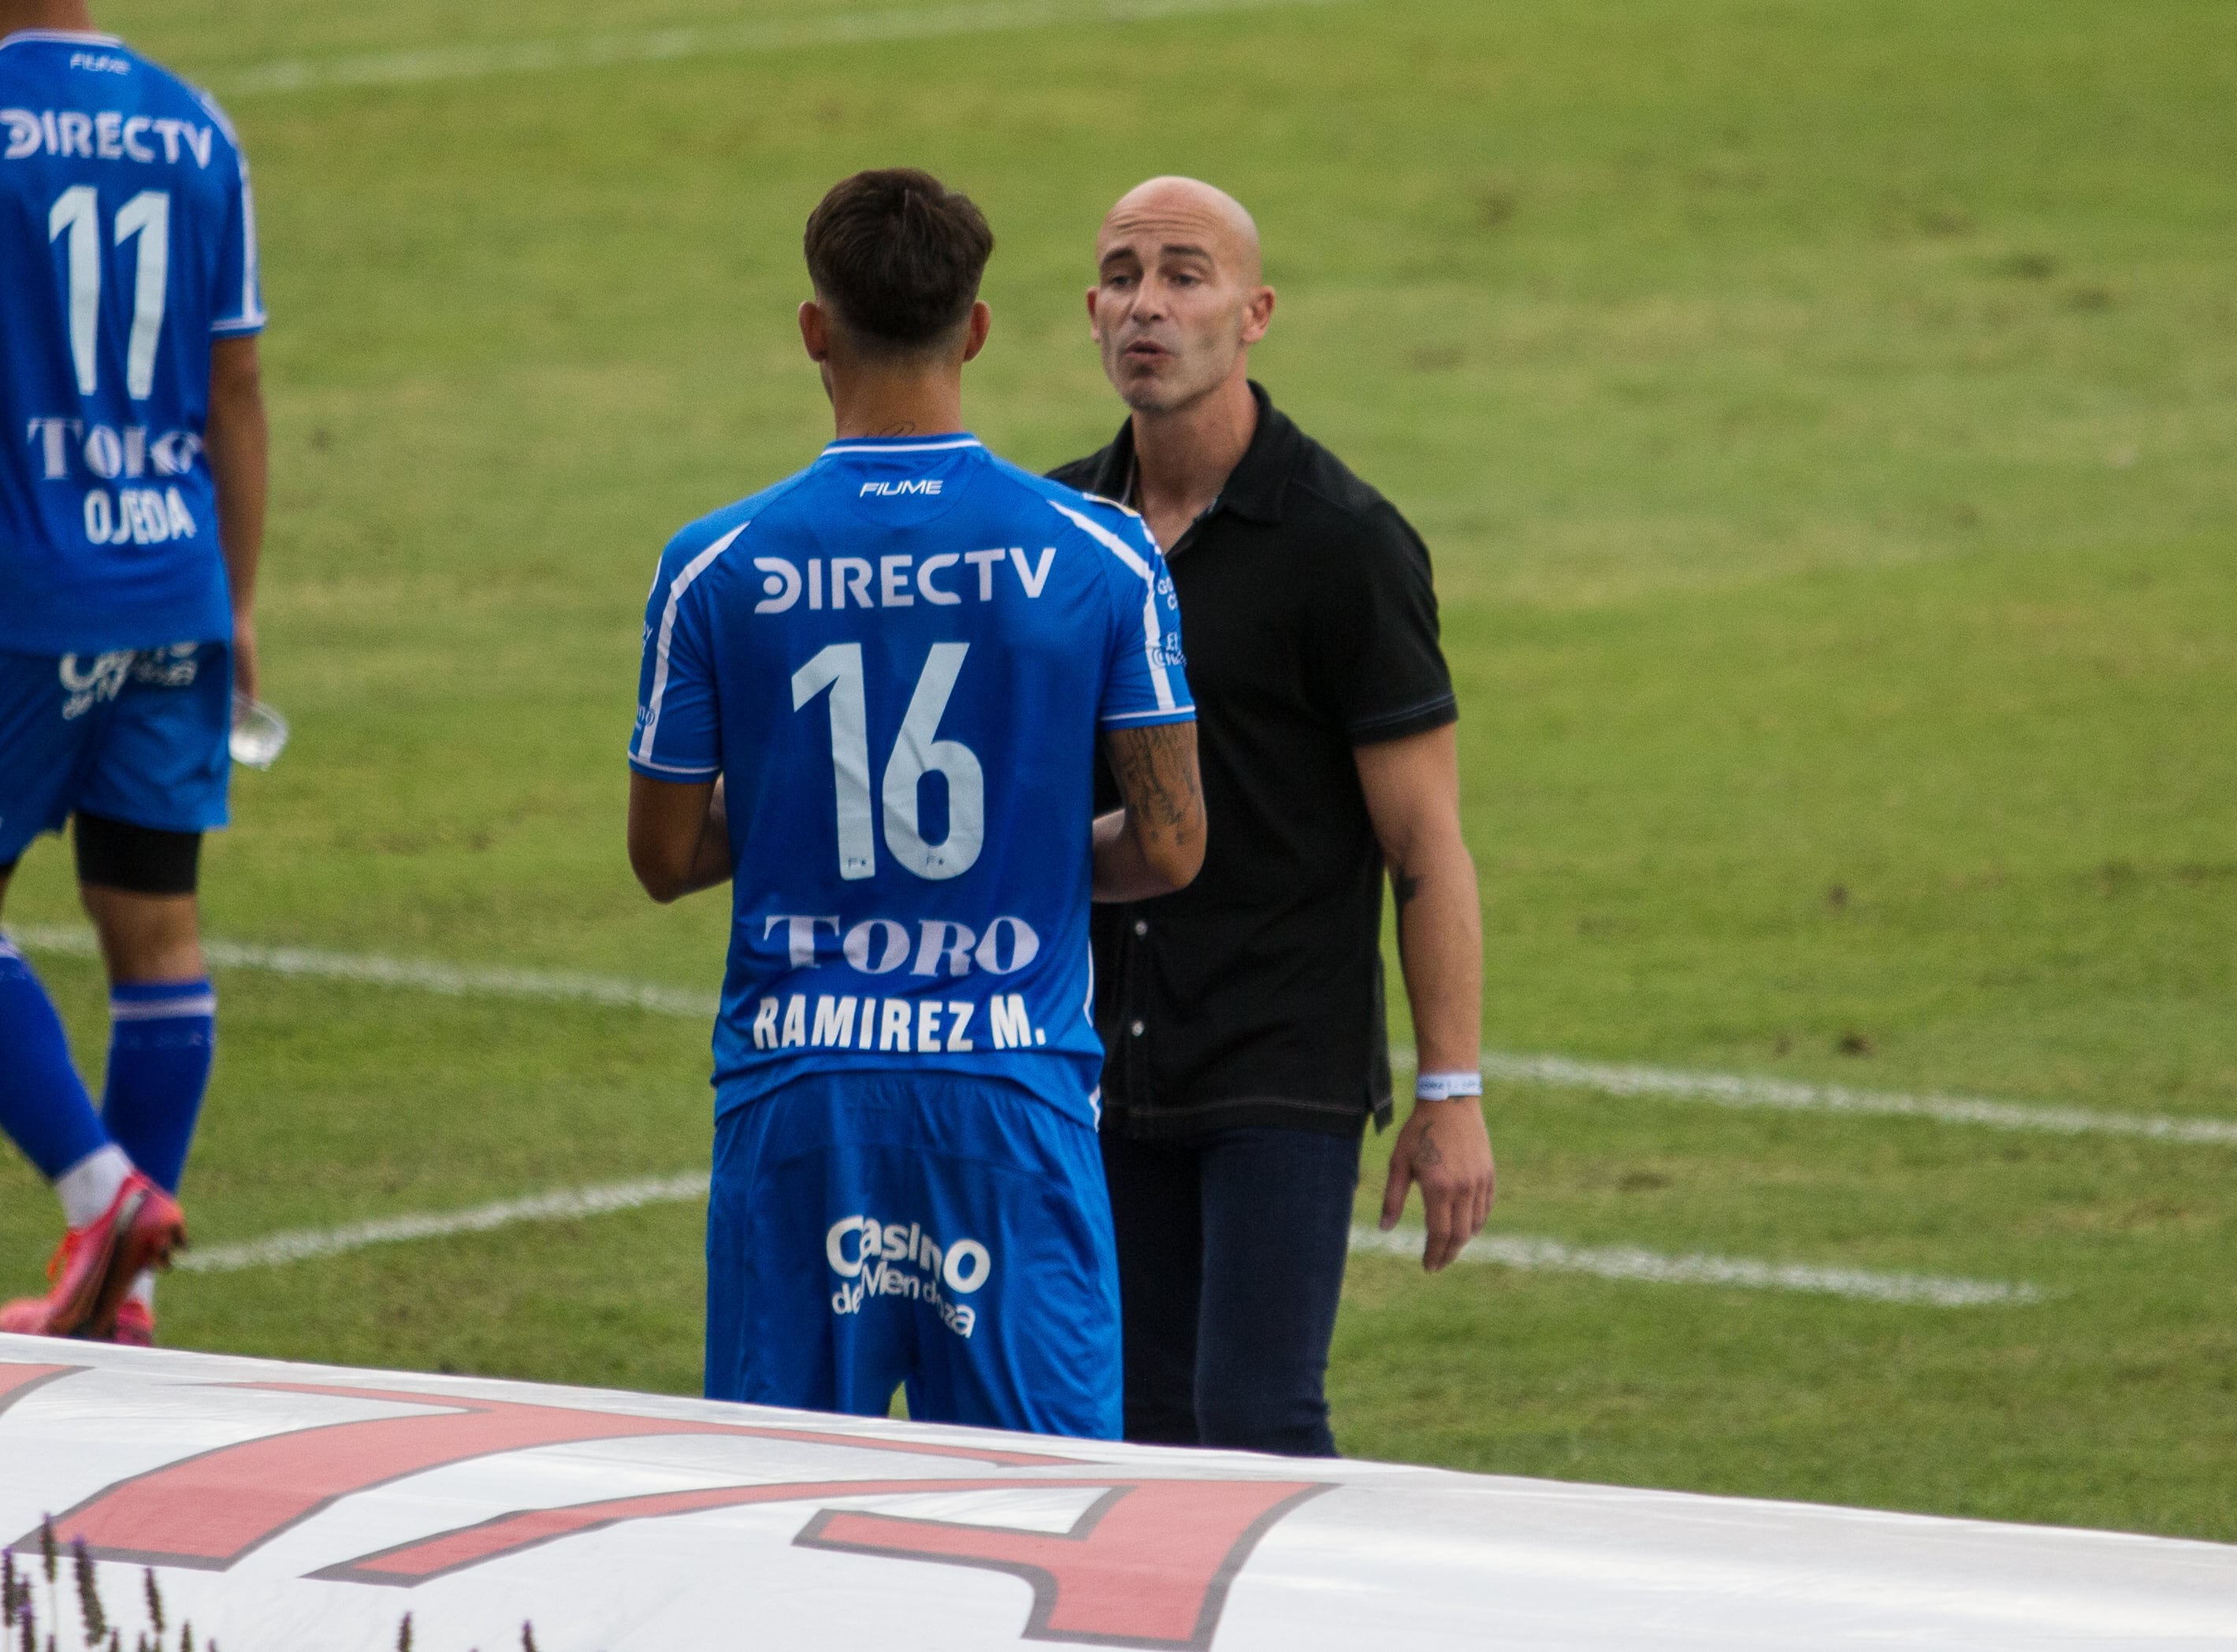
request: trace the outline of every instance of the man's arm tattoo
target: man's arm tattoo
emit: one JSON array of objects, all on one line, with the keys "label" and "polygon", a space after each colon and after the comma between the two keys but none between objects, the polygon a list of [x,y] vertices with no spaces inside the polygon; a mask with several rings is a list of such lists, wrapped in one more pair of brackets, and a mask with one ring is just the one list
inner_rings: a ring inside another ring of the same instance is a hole
[{"label": "man's arm tattoo", "polygon": [[1188,761],[1190,745],[1182,732],[1191,725],[1167,724],[1113,733],[1110,741],[1110,754],[1116,780],[1131,811],[1139,811],[1146,826],[1175,828],[1191,819],[1199,806],[1200,789],[1196,767]]},{"label": "man's arm tattoo", "polygon": [[1396,905],[1402,914],[1406,907],[1415,898],[1420,891],[1422,880],[1421,877],[1392,862],[1389,867],[1389,873]]}]

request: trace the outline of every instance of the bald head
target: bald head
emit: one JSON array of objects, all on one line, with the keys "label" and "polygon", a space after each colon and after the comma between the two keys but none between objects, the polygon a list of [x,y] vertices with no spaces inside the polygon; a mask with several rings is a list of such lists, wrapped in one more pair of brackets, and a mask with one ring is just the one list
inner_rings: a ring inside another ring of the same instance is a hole
[{"label": "bald head", "polygon": [[1263,268],[1259,234],[1254,219],[1237,200],[1211,184],[1183,176],[1159,176],[1139,184],[1122,196],[1106,215],[1097,240],[1099,266],[1108,249],[1119,245],[1137,245],[1147,237],[1161,246],[1199,248],[1249,286],[1259,285]]},{"label": "bald head", "polygon": [[1127,192],[1108,212],[1096,240],[1097,285],[1088,294],[1089,314],[1108,377],[1131,407],[1141,413],[1172,413],[1221,389],[1246,395],[1247,352],[1267,331],[1276,296],[1263,282],[1259,232],[1249,212],[1231,195],[1199,180],[1167,176],[1151,179]]}]

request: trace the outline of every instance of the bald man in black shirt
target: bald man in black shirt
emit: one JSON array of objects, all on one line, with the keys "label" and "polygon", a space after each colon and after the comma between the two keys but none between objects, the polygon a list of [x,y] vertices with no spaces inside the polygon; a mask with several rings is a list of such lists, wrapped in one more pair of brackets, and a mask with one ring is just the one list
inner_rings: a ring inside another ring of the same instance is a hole
[{"label": "bald man in black shirt", "polygon": [[1191,179],[1159,178],[1122,197],[1102,225],[1088,309],[1105,371],[1131,413],[1111,446],[1054,473],[1059,480],[1138,509],[1169,555],[1197,699],[1210,842],[1202,873],[1183,893],[1097,912],[1097,1020],[1108,1048],[1102,1141],[1121,1255],[1128,1438],[1317,1455],[1334,1453],[1323,1385],[1346,1254],[1363,1124],[1389,1120],[1391,1100],[1379,936],[1385,870],[1398,903],[1400,952],[1420,1050],[1415,1103],[1395,1144],[1382,1221],[1392,1227],[1416,1185],[1428,1218],[1423,1267],[1441,1270],[1484,1225],[1495,1175],[1480,1102],[1481,918],[1475,870],[1460,833],[1454,694],[1441,653],[1427,548],[1396,510],[1280,412],[1248,376],[1248,348],[1264,336],[1275,308],[1251,217],[1229,195]]}]

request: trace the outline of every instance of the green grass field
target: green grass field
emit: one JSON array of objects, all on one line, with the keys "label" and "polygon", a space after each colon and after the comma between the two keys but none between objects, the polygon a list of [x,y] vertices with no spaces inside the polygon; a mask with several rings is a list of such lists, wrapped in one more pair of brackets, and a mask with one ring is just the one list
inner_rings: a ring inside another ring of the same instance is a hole
[{"label": "green grass field", "polygon": [[[1166,169],[1217,180],[1257,211],[1283,304],[1257,376],[1413,517],[1433,545],[1462,707],[1468,832],[1484,878],[1487,1043],[1508,1050],[2174,1116],[2237,1117],[2237,12],[2217,0],[1382,0],[1059,25],[229,99],[258,170],[276,490],[262,619],[268,689],[297,730],[280,767],[236,782],[236,825],[207,856],[208,931],[228,940],[597,973],[711,991],[727,910],[720,897],[653,909],[621,853],[624,768],[645,581],[674,526],[802,464],[829,433],[793,329],[801,221],[827,184],[861,165],[918,162],[973,192],[995,224],[994,341],[969,384],[980,432],[1037,467],[1097,445],[1117,422],[1080,315],[1094,223],[1122,188]],[[1494,1229],[1574,1242],[2033,1282],[2042,1303],[1961,1311],[1468,1267],[1433,1280],[1396,1259],[1354,1262],[1331,1384],[1346,1451],[1467,1468],[2237,1539],[2237,1149],[1769,1112],[1505,1085],[1488,1100],[1505,1185]],[[226,972],[221,1062],[188,1193],[204,1244],[704,1165],[706,1029],[682,1018]],[[189,1346],[691,1392],[698,1378],[699,1215],[678,1206],[166,1283],[165,1339]],[[848,4],[558,0],[309,8],[271,0],[129,0],[100,18],[224,92],[271,62],[825,16]],[[0,1164],[0,1287],[30,1287],[55,1233],[52,1201],[14,1157]],[[16,880],[11,923],[69,921],[68,853],[43,846]],[[95,1072],[106,1024],[89,963],[43,961]]]}]

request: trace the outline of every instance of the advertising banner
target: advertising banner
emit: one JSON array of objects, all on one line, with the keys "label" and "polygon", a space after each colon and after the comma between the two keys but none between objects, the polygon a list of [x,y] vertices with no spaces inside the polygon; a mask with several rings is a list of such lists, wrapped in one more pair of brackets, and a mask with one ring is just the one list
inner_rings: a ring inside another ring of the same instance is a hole
[{"label": "advertising banner", "polygon": [[[126,1648],[152,1626],[151,1578],[175,1646],[182,1624],[230,1652],[388,1652],[409,1614],[415,1652],[497,1652],[531,1642],[541,1652],[984,1652],[1037,1643],[1230,1652],[1352,1652],[1382,1648],[1744,1649],[2237,1644],[2237,1547],[1452,1473],[1420,1468],[1125,1446],[510,1382],[369,1372],[0,1336],[0,1529],[44,1638],[82,1643],[78,1545],[105,1621]],[[60,1548],[51,1586],[39,1555],[48,1521]]]}]

